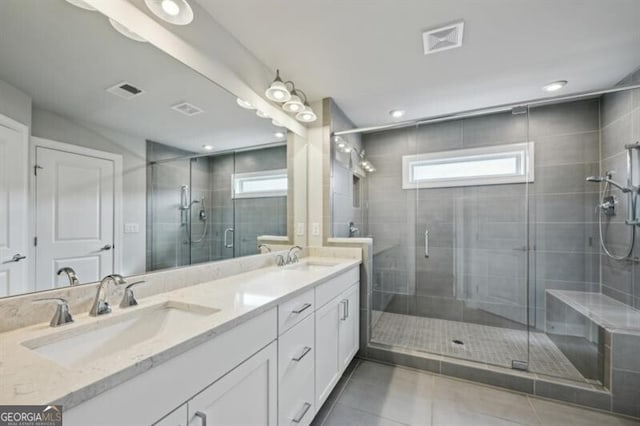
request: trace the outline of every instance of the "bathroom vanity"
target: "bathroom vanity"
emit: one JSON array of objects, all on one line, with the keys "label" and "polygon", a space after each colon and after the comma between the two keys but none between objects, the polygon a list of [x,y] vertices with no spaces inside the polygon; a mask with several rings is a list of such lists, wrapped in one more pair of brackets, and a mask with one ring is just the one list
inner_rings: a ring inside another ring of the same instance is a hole
[{"label": "bathroom vanity", "polygon": [[34,325],[3,333],[3,364],[0,371],[3,403],[54,403],[64,405],[64,425],[158,424],[163,425],[252,424],[287,425],[309,424],[359,349],[359,259],[308,257],[298,263],[281,267],[271,266],[143,298],[132,308],[114,308],[113,313],[96,317],[78,313],[73,324],[53,328],[46,324]]}]

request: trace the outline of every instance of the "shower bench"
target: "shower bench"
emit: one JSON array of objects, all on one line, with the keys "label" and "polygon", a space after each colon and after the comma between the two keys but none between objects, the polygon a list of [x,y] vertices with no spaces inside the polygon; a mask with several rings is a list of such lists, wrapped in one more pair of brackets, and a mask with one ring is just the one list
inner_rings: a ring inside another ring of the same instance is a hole
[{"label": "shower bench", "polygon": [[613,405],[616,405],[616,390],[628,392],[629,387],[640,394],[640,359],[637,355],[640,351],[640,311],[603,294],[588,292],[561,290],[546,290],[546,331],[549,336],[565,355],[587,379],[596,379],[613,394]]}]

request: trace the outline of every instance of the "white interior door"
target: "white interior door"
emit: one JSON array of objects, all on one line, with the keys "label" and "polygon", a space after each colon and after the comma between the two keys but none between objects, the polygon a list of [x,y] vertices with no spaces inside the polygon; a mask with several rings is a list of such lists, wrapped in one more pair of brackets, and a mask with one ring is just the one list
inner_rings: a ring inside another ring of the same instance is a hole
[{"label": "white interior door", "polygon": [[115,191],[116,171],[114,160],[45,147],[36,146],[37,175],[36,180],[37,241],[36,254],[36,285],[38,289],[47,289],[69,284],[65,276],[59,277],[55,274],[60,268],[68,266],[74,269],[82,283],[96,281],[106,275],[114,272],[114,251],[121,248],[114,246]]},{"label": "white interior door", "polygon": [[30,260],[26,258],[28,249],[27,240],[27,170],[28,165],[27,156],[28,148],[26,138],[25,129],[19,130],[4,126],[5,118],[0,115],[0,279],[0,297],[22,293],[33,290],[28,286],[27,267]]}]

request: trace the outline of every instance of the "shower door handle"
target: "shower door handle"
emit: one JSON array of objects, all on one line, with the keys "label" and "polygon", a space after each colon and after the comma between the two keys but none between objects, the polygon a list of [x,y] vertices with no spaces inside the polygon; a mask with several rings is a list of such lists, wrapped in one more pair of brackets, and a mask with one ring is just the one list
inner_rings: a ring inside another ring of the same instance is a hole
[{"label": "shower door handle", "polygon": [[429,233],[428,229],[426,229],[424,235],[425,248],[424,255],[425,253],[425,258],[428,258],[429,256]]},{"label": "shower door handle", "polygon": [[225,248],[233,248],[234,244],[233,243],[233,239],[232,239],[230,243],[228,239],[228,234],[231,233],[233,238],[234,230],[233,228],[226,228],[224,232],[224,242]]}]

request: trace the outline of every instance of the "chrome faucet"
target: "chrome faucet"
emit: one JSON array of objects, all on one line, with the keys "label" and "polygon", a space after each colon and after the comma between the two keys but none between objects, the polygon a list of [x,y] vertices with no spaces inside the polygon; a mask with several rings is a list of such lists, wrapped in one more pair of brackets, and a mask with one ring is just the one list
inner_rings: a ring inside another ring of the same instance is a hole
[{"label": "chrome faucet", "polygon": [[356,237],[359,233],[359,228],[356,227],[354,222],[349,222],[349,237]]},{"label": "chrome faucet", "polygon": [[125,278],[118,274],[110,274],[103,278],[99,285],[93,305],[88,315],[97,316],[110,313],[111,312],[111,308],[107,300],[106,287],[109,281],[113,281],[117,285],[126,284]]},{"label": "chrome faucet", "polygon": [[34,300],[34,302],[40,302],[57,301],[57,307],[53,317],[50,322],[50,327],[56,327],[74,322],[70,312],[67,300],[60,298],[42,298]]},{"label": "chrome faucet", "polygon": [[125,288],[123,298],[120,304],[120,308],[124,308],[139,305],[132,290],[132,287],[141,284],[145,283],[147,281],[142,280],[127,285]]},{"label": "chrome faucet", "polygon": [[57,271],[57,275],[59,276],[64,273],[68,276],[70,286],[73,286],[81,284],[80,283],[79,279],[76,273],[73,268],[69,267],[63,267]]},{"label": "chrome faucet", "polygon": [[270,252],[271,254],[272,250],[268,244],[262,243],[257,246],[258,250],[262,250],[260,249],[264,248],[266,249],[269,254]]},{"label": "chrome faucet", "polygon": [[286,264],[290,264],[297,263],[299,260],[296,250],[300,251],[304,250],[299,246],[293,246],[289,251],[287,255]]}]

